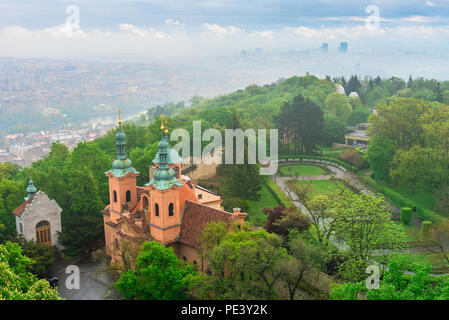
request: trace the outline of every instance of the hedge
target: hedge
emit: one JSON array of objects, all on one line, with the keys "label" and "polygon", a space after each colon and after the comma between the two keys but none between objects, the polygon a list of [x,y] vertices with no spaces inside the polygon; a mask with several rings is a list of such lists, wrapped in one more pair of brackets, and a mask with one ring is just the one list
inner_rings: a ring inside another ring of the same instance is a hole
[{"label": "hedge", "polygon": [[431,229],[433,223],[430,221],[423,221],[421,227],[421,231],[423,236],[427,236],[429,233]]},{"label": "hedge", "polygon": [[288,208],[292,206],[294,206],[293,202],[288,198],[280,188],[276,185],[274,181],[270,179],[266,179],[266,183],[265,184],[267,188],[280,205],[286,208]]},{"label": "hedge", "polygon": [[360,181],[361,181],[366,185],[377,191],[382,194],[396,206],[399,207],[406,207],[413,208],[416,215],[422,218],[422,219],[431,221],[437,223],[440,221],[441,217],[436,213],[432,210],[419,205],[392,189],[384,185],[378,183],[372,179],[366,176],[359,176]]},{"label": "hedge", "polygon": [[410,225],[412,213],[412,209],[408,207],[402,207],[401,210],[400,214],[400,218],[401,222],[405,224],[406,225]]},{"label": "hedge", "polygon": [[345,162],[335,158],[318,156],[298,155],[283,155],[279,156],[279,159],[293,159],[303,161],[312,160],[316,160],[327,161],[335,164],[344,168],[349,171],[356,173],[358,171],[357,170],[354,166],[350,165]]}]

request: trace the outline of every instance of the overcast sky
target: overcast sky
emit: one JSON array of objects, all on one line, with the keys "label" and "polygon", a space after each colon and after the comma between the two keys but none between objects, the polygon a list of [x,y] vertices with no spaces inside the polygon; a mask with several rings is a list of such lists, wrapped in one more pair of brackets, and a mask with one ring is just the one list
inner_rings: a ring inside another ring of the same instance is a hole
[{"label": "overcast sky", "polygon": [[111,53],[146,54],[161,59],[172,56],[197,56],[232,53],[248,47],[260,47],[266,49],[295,49],[319,47],[322,42],[328,42],[332,48],[342,41],[348,41],[351,48],[373,48],[394,49],[400,48],[421,49],[426,46],[445,46],[449,38],[449,0],[396,0],[392,1],[362,0],[190,0],[68,0],[14,0],[8,1],[0,0],[0,56],[73,58],[80,56]]}]

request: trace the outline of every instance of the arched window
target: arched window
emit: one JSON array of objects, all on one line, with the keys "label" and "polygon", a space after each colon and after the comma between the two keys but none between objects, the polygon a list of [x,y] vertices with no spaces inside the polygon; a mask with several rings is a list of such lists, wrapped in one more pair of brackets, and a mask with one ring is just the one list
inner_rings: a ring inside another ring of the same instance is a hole
[{"label": "arched window", "polygon": [[113,196],[114,202],[117,202],[117,193],[114,189]]},{"label": "arched window", "polygon": [[187,261],[186,257],[184,255],[183,257],[183,261]]},{"label": "arched window", "polygon": [[51,230],[50,225],[48,221],[42,221],[37,224],[35,229],[36,233],[36,241],[37,243],[41,243],[49,245],[51,245]]},{"label": "arched window", "polygon": [[128,190],[126,193],[126,202],[131,202],[131,192]]},{"label": "arched window", "polygon": [[144,196],[142,200],[142,207],[143,209],[147,209],[149,204],[148,202],[148,198]]},{"label": "arched window", "polygon": [[19,222],[19,231],[22,235],[23,233],[23,226],[21,222]]},{"label": "arched window", "polygon": [[155,216],[159,216],[159,206],[156,202],[155,207]]},{"label": "arched window", "polygon": [[169,206],[169,216],[173,216],[174,214],[174,207],[173,203],[170,203]]}]

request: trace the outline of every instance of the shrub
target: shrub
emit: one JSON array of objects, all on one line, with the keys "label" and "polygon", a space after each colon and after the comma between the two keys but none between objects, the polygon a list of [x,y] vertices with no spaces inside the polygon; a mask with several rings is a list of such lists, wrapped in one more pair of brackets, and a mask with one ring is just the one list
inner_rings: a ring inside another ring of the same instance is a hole
[{"label": "shrub", "polygon": [[352,165],[358,169],[361,168],[363,164],[363,160],[358,151],[357,151],[353,149],[347,149],[341,154],[340,155],[340,159],[345,162],[351,165]]},{"label": "shrub", "polygon": [[409,225],[411,221],[412,211],[412,209],[408,207],[402,207],[401,209],[400,218],[401,222],[405,224],[405,225]]},{"label": "shrub", "polygon": [[422,234],[424,237],[428,235],[429,235],[430,229],[431,231],[432,225],[433,223],[430,221],[423,221],[421,226],[421,230]]}]

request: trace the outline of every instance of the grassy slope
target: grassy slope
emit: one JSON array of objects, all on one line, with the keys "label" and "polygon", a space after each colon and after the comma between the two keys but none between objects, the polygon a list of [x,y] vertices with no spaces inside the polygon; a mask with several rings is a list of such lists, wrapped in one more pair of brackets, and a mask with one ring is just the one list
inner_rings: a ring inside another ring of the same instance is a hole
[{"label": "grassy slope", "polygon": [[261,197],[260,200],[254,201],[249,201],[248,220],[250,222],[257,226],[264,226],[268,215],[263,214],[263,210],[266,208],[274,209],[273,208],[280,205],[268,189],[266,185],[263,185],[261,193]]}]

